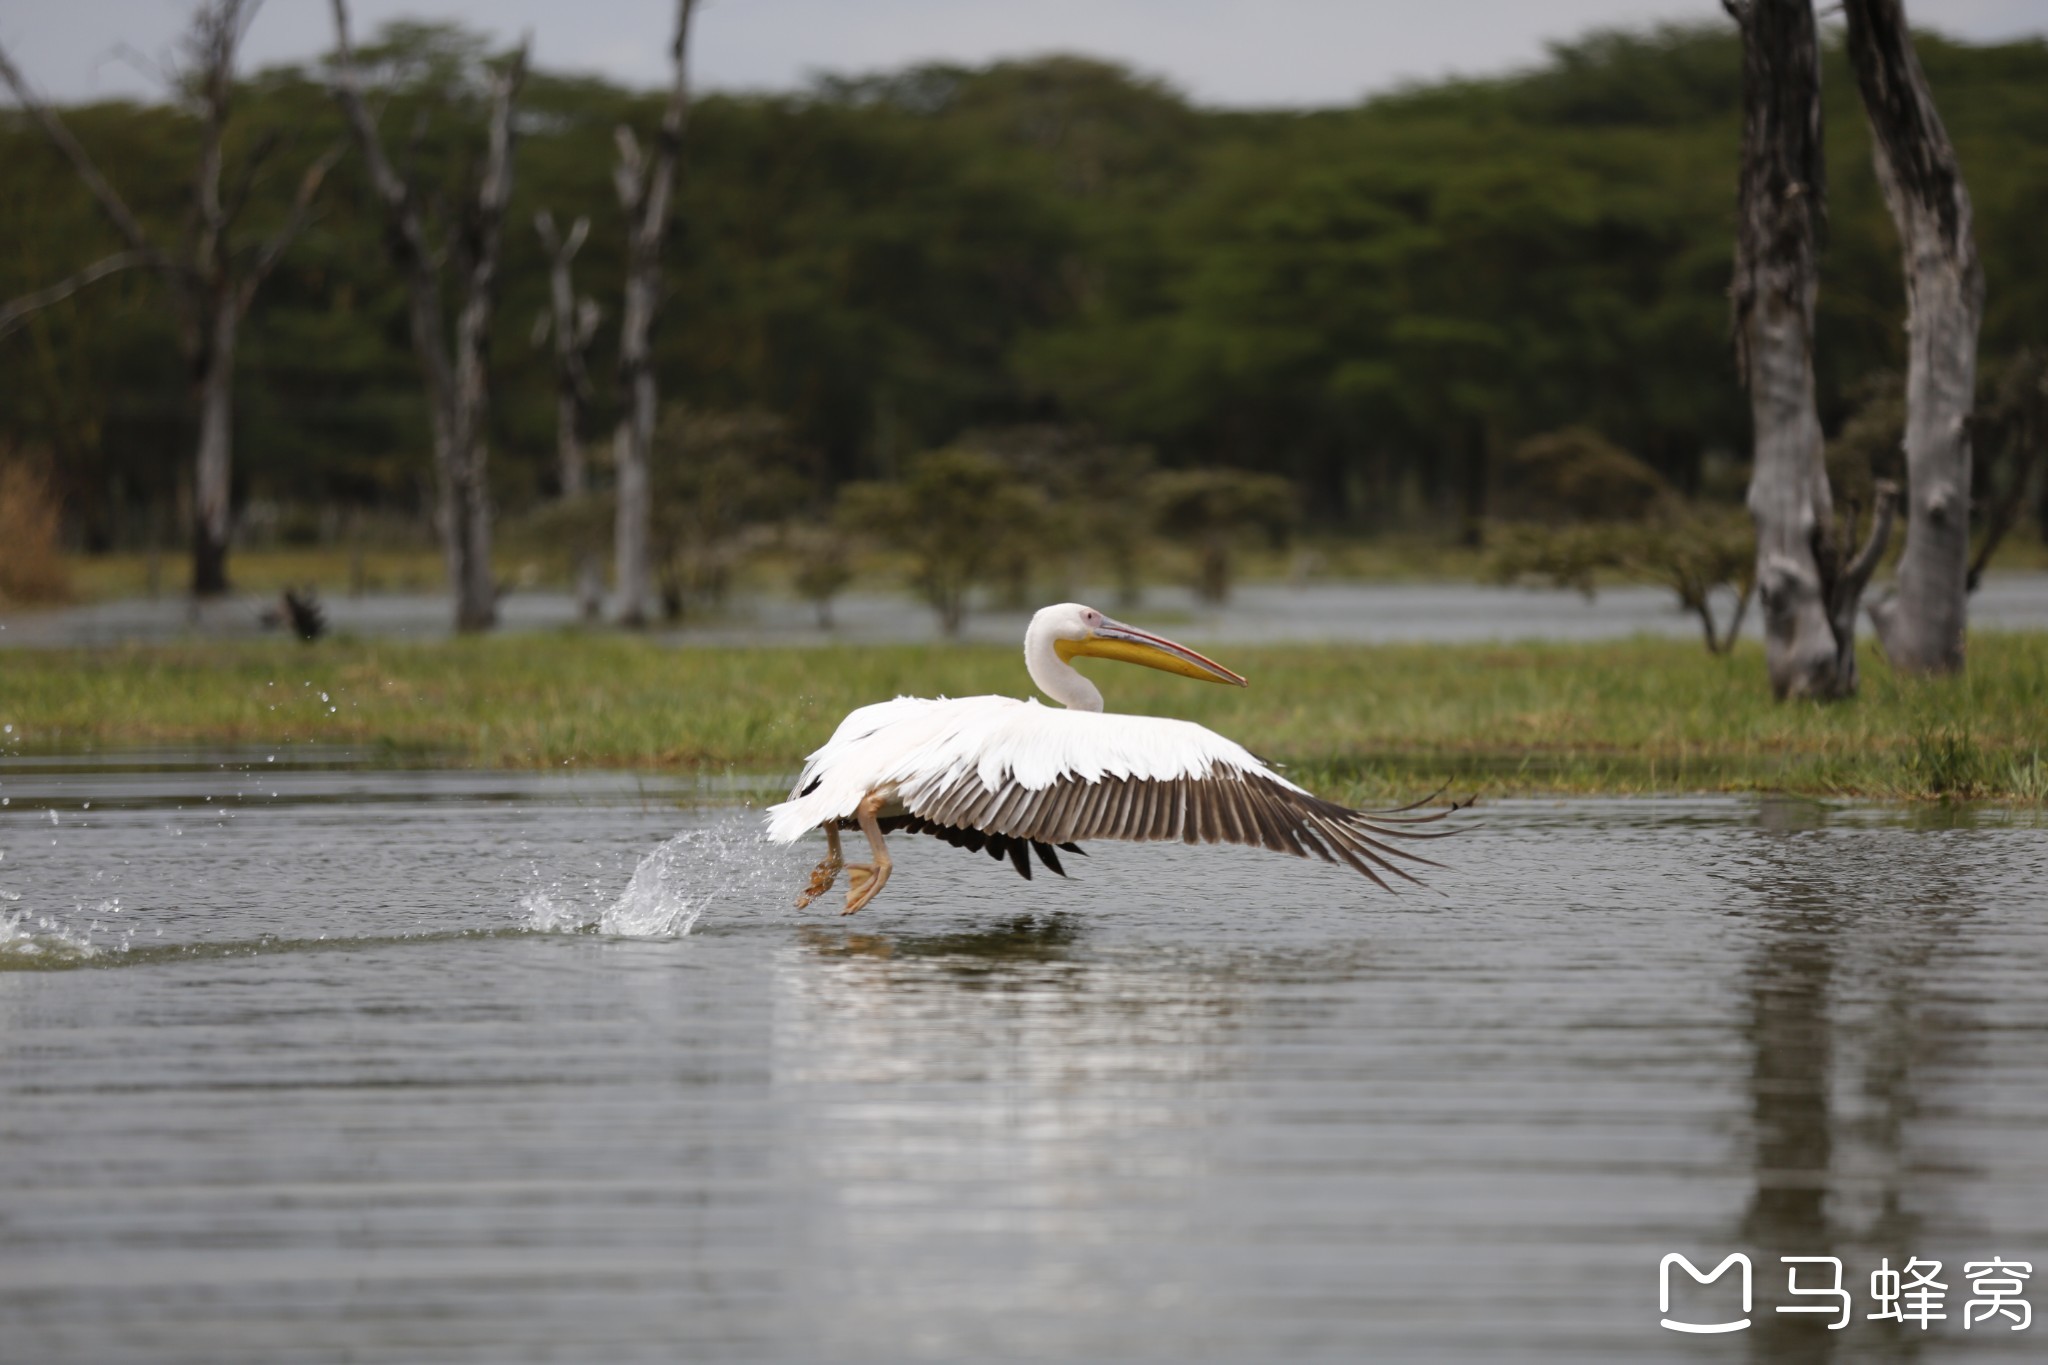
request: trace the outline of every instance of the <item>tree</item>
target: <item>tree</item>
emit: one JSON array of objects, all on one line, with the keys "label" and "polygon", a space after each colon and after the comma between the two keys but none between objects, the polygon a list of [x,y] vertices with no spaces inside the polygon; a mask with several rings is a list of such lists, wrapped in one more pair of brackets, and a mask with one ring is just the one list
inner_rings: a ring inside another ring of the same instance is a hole
[{"label": "tree", "polygon": [[[1489,536],[1491,574],[1502,583],[1536,575],[1593,597],[1599,573],[1611,573],[1672,588],[1683,608],[1699,618],[1708,652],[1722,655],[1733,648],[1753,594],[1754,538],[1736,509],[1687,500],[1642,461],[1589,428],[1573,427],[1529,439],[1512,451],[1503,468],[1503,503],[1513,506],[1513,519]],[[1735,606],[1725,625],[1715,615],[1713,596],[1723,588],[1735,594]]]},{"label": "tree", "polygon": [[[385,212],[387,249],[407,284],[411,342],[426,390],[433,440],[439,526],[459,631],[482,631],[496,624],[497,590],[492,570],[492,512],[487,475],[489,395],[488,346],[504,217],[513,178],[513,106],[526,73],[527,48],[524,43],[489,77],[487,146],[475,175],[475,190],[438,251],[428,241],[421,189],[392,166],[364,100],[349,33],[346,0],[332,0],[337,43],[333,86],[369,171],[372,187]],[[461,280],[460,304],[451,334],[442,317],[441,278],[444,262],[452,262]]]},{"label": "tree", "polygon": [[1810,0],[1723,0],[1741,29],[1743,54],[1743,124],[1733,299],[1738,367],[1750,397],[1754,456],[1748,502],[1756,527],[1756,588],[1764,619],[1767,669],[1776,696],[1830,699],[1852,695],[1857,685],[1854,629],[1862,591],[1883,550],[1890,526],[1891,501],[1881,500],[1868,544],[1851,559],[1839,546],[1814,391],[1813,342],[1817,281],[1816,252],[1826,213],[1821,123],[1819,48]]},{"label": "tree", "polygon": [[163,249],[56,114],[38,98],[4,50],[0,50],[0,76],[71,167],[124,243],[124,249],[87,266],[69,278],[0,308],[0,337],[27,316],[111,275],[143,267],[167,276],[198,418],[193,470],[193,593],[204,597],[227,591],[235,415],[234,380],[239,330],[258,292],[307,222],[313,201],[340,151],[339,146],[314,159],[301,174],[297,195],[281,227],[252,248],[240,242],[236,227],[264,163],[280,144],[275,135],[260,139],[232,183],[226,183],[224,144],[234,104],[236,53],[257,6],[254,0],[213,0],[199,8],[185,43],[187,65],[179,81],[200,122],[199,163],[192,190],[192,226],[175,254]]},{"label": "tree", "polygon": [[646,623],[650,585],[652,500],[649,467],[657,415],[658,392],[649,338],[659,301],[661,249],[671,216],[673,183],[688,109],[687,41],[694,0],[679,0],[675,34],[670,51],[674,78],[649,163],[628,125],[616,128],[619,159],[614,183],[627,220],[627,259],[618,367],[624,408],[614,440],[617,506],[615,586],[621,623],[636,627]]},{"label": "tree", "polygon": [[60,601],[69,596],[69,585],[60,543],[59,505],[46,470],[46,459],[0,445],[0,543],[8,547],[0,556],[0,604],[36,604]]},{"label": "tree", "polygon": [[792,547],[795,557],[792,585],[798,594],[814,606],[818,629],[828,631],[834,628],[833,601],[853,579],[851,548],[844,535],[831,528],[805,528],[797,533]]},{"label": "tree", "polygon": [[[540,314],[535,330],[536,345],[551,339],[556,368],[556,440],[560,496],[566,503],[582,499],[589,491],[582,432],[591,397],[586,358],[601,319],[601,310],[592,298],[575,295],[571,266],[589,231],[589,218],[578,216],[566,237],[559,233],[551,213],[543,209],[535,214],[534,225],[549,258],[549,308]],[[595,620],[601,611],[602,574],[594,546],[584,545],[577,553],[576,576],[580,615],[587,621]]]},{"label": "tree", "polygon": [[1005,462],[979,451],[948,447],[916,458],[900,482],[851,484],[842,492],[839,511],[844,525],[858,533],[887,528],[891,543],[912,555],[914,584],[937,613],[944,635],[957,637],[965,622],[969,592],[1011,562],[1042,550],[1045,503],[1038,491],[1024,483]]},{"label": "tree", "polygon": [[1871,133],[1877,178],[1901,241],[1908,303],[1905,448],[1907,504],[1905,542],[1894,590],[1870,607],[1880,642],[1892,666],[1915,673],[1952,673],[1963,668],[1971,555],[1971,420],[1984,286],[1975,243],[1972,202],[1913,45],[1900,0],[1846,0],[1848,48]]},{"label": "tree", "polygon": [[[1043,525],[1045,544],[1030,547],[1030,554],[1010,556],[1015,570],[1026,571],[1049,550],[1076,557],[1090,557],[1108,570],[1121,606],[1132,607],[1140,600],[1143,561],[1152,540],[1150,489],[1156,471],[1150,449],[1108,441],[1091,428],[1041,423],[971,430],[955,444],[1002,460],[1020,480],[1044,494],[1051,514]],[[1005,593],[1014,603],[1026,583],[1012,582]]]},{"label": "tree", "polygon": [[1284,535],[1296,517],[1297,489],[1283,477],[1225,469],[1166,471],[1150,478],[1147,494],[1156,527],[1171,537],[1190,542],[1197,558],[1196,593],[1204,602],[1223,602],[1228,596],[1233,576],[1232,550],[1236,541],[1255,530],[1275,540]]},{"label": "tree", "polygon": [[710,413],[672,404],[657,427],[650,483],[653,490],[652,553],[666,617],[678,619],[691,595],[722,602],[737,566],[770,523],[779,522],[804,501],[815,481],[814,453],[798,444],[784,419],[760,412]]},{"label": "tree", "polygon": [[1995,378],[1988,396],[1980,402],[1972,424],[1972,446],[1980,470],[1974,477],[1975,486],[1997,490],[1988,498],[1983,533],[1972,556],[1967,577],[1967,589],[1974,593],[1994,553],[2019,517],[2038,483],[2042,485],[2043,508],[2048,511],[2048,483],[2039,478],[2048,448],[2048,347],[2032,346],[2015,353]]}]

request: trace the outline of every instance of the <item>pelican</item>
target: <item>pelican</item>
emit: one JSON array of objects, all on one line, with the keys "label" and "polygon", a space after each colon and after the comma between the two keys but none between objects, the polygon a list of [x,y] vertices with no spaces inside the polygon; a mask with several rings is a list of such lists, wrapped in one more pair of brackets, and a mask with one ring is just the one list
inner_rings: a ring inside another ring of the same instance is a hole
[{"label": "pelican", "polygon": [[[1002,696],[933,699],[904,697],[855,709],[807,762],[788,798],[767,811],[767,837],[787,844],[821,827],[828,847],[795,904],[802,909],[830,889],[843,867],[850,880],[843,914],[857,913],[883,889],[893,868],[884,837],[889,832],[923,833],[1012,863],[1028,879],[1033,851],[1050,871],[1065,876],[1056,850],[1080,853],[1075,840],[1104,839],[1243,844],[1346,864],[1387,890],[1382,873],[1420,884],[1392,858],[1441,866],[1384,842],[1389,838],[1438,836],[1408,828],[1450,813],[1360,812],[1320,798],[1283,777],[1235,742],[1190,721],[1104,712],[1102,692],[1069,661],[1083,655],[1136,663],[1203,681],[1246,687],[1247,679],[1183,645],[1111,619],[1085,604],[1065,603],[1038,610],[1025,633],[1025,667],[1036,687],[1065,710]],[[873,862],[845,865],[839,832],[856,828],[866,836]]]}]

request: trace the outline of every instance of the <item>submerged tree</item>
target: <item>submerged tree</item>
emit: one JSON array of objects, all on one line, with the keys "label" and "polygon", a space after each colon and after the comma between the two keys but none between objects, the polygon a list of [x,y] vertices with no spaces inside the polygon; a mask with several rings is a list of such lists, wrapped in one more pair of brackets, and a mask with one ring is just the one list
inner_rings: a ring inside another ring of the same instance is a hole
[{"label": "submerged tree", "polygon": [[614,441],[617,511],[615,536],[615,582],[621,623],[634,627],[646,623],[650,591],[652,494],[649,468],[657,418],[658,392],[651,351],[651,332],[659,300],[661,249],[671,216],[674,178],[688,109],[687,41],[694,0],[679,0],[675,33],[670,51],[674,77],[651,157],[643,153],[631,129],[623,124],[616,129],[619,157],[614,183],[627,219],[626,274],[618,366],[624,408]]},{"label": "submerged tree", "polygon": [[132,269],[150,269],[167,278],[197,413],[197,440],[193,466],[192,592],[204,596],[226,592],[231,513],[235,367],[240,328],[259,291],[306,223],[312,204],[341,149],[333,148],[307,165],[285,220],[267,239],[246,243],[238,230],[252,185],[281,140],[273,134],[260,138],[231,181],[224,146],[234,106],[236,52],[257,7],[255,0],[215,0],[200,7],[185,42],[186,65],[177,81],[200,122],[199,165],[192,184],[191,228],[173,250],[161,246],[53,110],[38,97],[4,50],[0,50],[0,77],[73,169],[125,246],[58,283],[0,307],[0,337],[31,315],[102,279]]},{"label": "submerged tree", "polygon": [[[437,489],[437,513],[458,631],[481,631],[496,624],[497,591],[492,568],[492,512],[487,475],[489,396],[488,346],[505,209],[513,186],[513,106],[526,73],[527,49],[524,43],[489,77],[486,149],[477,168],[474,191],[439,247],[429,242],[422,189],[393,167],[362,95],[345,0],[332,0],[337,42],[334,89],[370,173],[371,185],[386,214],[386,246],[407,284],[411,342],[428,398]],[[460,304],[451,333],[443,318],[441,278],[445,263],[452,263],[460,281]]]},{"label": "submerged tree", "polygon": [[1930,674],[1962,669],[1971,569],[1971,421],[1984,286],[1975,243],[1971,200],[1912,42],[1900,0],[1846,0],[1848,48],[1871,131],[1877,177],[1902,245],[1908,306],[1905,444],[1907,510],[1904,547],[1893,592],[1872,604],[1871,615],[1888,661],[1904,670]]},{"label": "submerged tree", "polygon": [[1810,0],[1723,0],[1741,28],[1743,55],[1743,126],[1733,304],[1738,365],[1750,397],[1754,458],[1748,502],[1756,527],[1756,589],[1764,620],[1767,668],[1774,693],[1780,697],[1841,698],[1856,690],[1855,622],[1863,590],[1888,538],[1892,503],[1881,500],[1868,544],[1852,557],[1839,539],[1815,399],[1812,349],[1817,281],[1816,252],[1826,217],[1818,41]]}]

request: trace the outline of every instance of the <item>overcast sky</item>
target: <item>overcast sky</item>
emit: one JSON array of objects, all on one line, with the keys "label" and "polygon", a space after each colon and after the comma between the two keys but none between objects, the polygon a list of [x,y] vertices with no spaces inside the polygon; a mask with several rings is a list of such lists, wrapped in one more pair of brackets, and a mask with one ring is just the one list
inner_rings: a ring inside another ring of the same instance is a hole
[{"label": "overcast sky", "polygon": [[[1410,81],[1456,74],[1491,74],[1538,62],[1548,41],[1572,38],[1591,28],[1718,18],[1719,0],[701,0],[691,68],[700,86],[721,89],[791,89],[815,72],[864,72],[935,59],[974,63],[1054,50],[1111,58],[1165,79],[1201,102],[1243,106],[1339,104]],[[161,89],[149,67],[168,50],[194,9],[194,0],[0,0],[0,38],[35,84],[59,100],[151,95]],[[525,29],[534,36],[537,66],[595,72],[632,85],[660,85],[674,0],[353,0],[354,25],[359,35],[398,15],[457,20],[509,40]],[[1907,0],[1915,22],[1977,42],[2048,33],[2048,0]],[[311,57],[330,43],[328,0],[265,0],[244,49],[250,66]]]}]

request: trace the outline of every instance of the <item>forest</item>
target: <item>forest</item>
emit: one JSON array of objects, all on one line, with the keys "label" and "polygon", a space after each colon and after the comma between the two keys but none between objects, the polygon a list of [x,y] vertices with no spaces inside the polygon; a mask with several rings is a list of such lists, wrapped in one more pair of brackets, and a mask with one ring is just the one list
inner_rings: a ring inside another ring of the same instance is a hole
[{"label": "forest", "polygon": [[[1749,417],[1731,351],[1729,288],[1741,104],[1741,48],[1731,23],[1590,35],[1507,77],[1419,85],[1344,108],[1265,113],[1204,108],[1129,70],[1075,57],[822,78],[796,94],[700,96],[689,113],[653,343],[665,410],[656,485],[683,488],[697,454],[740,432],[748,463],[773,452],[773,501],[787,512],[823,509],[845,485],[898,479],[922,453],[958,446],[1125,452],[1168,471],[1243,470],[1287,479],[1298,521],[1344,535],[1423,527],[1465,534],[1498,510],[1506,454],[1562,428],[1590,430],[1687,496],[1739,499]],[[239,541],[333,542],[352,525],[426,530],[434,501],[427,412],[408,342],[407,299],[360,156],[341,155],[244,326],[237,363],[234,488]],[[0,446],[48,460],[71,546],[89,551],[184,544],[193,420],[189,379],[160,281],[139,270],[101,281],[0,339]],[[547,252],[533,219],[591,220],[573,284],[601,310],[591,338],[589,454],[604,487],[627,230],[612,183],[615,127],[655,125],[663,95],[535,69],[518,97],[516,161],[491,336],[490,495],[505,522],[546,521],[560,488]],[[2041,223],[2048,220],[2048,42],[1969,47],[1923,33],[1917,45],[1973,197],[1986,287],[1981,374],[2048,334]],[[1815,360],[1823,425],[1834,436],[1904,365],[1900,246],[1878,191],[1856,86],[1835,37],[1823,52],[1827,198]],[[466,195],[483,139],[489,74],[506,56],[457,28],[402,22],[362,43],[386,140],[444,219]],[[74,174],[22,111],[0,110],[0,300],[44,287],[121,245]],[[348,136],[325,69],[265,69],[242,78],[225,148],[228,182],[257,236],[286,218],[305,166]],[[169,241],[188,231],[197,125],[187,98],[64,108],[61,116],[151,230]]]}]

